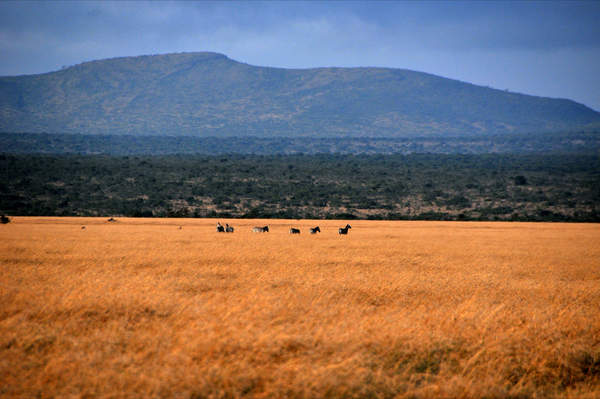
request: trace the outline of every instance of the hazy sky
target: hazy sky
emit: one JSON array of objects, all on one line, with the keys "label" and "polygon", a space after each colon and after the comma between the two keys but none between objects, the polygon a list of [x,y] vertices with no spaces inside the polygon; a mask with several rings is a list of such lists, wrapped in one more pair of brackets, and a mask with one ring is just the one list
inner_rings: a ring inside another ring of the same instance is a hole
[{"label": "hazy sky", "polygon": [[412,69],[482,85],[535,95],[573,99],[600,111],[600,1],[490,1],[474,2],[401,1],[261,2],[167,2],[23,1],[17,2],[1,0],[0,5],[0,75],[14,75],[46,72],[85,61],[121,56],[177,52],[212,51],[223,53],[233,59],[255,65],[302,68],[325,66],[380,66]]}]

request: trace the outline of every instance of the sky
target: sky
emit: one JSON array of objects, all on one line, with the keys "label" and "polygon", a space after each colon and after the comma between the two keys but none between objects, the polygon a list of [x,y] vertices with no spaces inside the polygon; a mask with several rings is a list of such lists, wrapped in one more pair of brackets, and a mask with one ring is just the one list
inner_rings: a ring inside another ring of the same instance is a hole
[{"label": "sky", "polygon": [[212,51],[225,54],[232,59],[254,65],[291,68],[376,66],[416,70],[494,88],[533,95],[571,99],[600,111],[600,1],[417,1],[265,1],[200,1],[132,1],[0,1],[0,76],[43,73],[86,61],[125,56],[181,52]]}]

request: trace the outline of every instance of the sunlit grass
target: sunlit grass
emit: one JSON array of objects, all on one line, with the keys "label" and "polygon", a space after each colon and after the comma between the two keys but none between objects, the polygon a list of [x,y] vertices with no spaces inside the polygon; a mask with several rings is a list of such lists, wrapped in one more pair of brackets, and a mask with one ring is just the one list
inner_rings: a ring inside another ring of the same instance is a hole
[{"label": "sunlit grass", "polygon": [[[235,226],[235,234],[215,233],[216,220],[186,219],[119,219],[115,224],[92,218],[18,218],[0,228],[0,396],[41,397],[89,396],[182,397],[457,397],[461,398],[556,397],[598,397],[600,393],[600,225],[589,224],[396,222],[354,221],[349,236],[338,236],[337,230],[346,221],[222,220]],[[250,228],[269,224],[270,233],[252,233]],[[308,227],[321,226],[322,234],[308,235]],[[289,235],[289,226],[302,229],[301,235]]]}]

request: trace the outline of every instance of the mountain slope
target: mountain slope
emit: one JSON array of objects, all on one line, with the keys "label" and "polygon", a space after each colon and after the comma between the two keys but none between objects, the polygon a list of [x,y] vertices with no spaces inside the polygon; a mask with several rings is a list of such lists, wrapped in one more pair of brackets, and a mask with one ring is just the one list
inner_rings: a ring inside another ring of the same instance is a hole
[{"label": "mountain slope", "polygon": [[600,113],[569,100],[543,98],[501,91],[409,70],[384,68],[339,68],[285,69],[253,66],[237,62],[217,53],[185,53],[150,56],[128,57],[89,62],[47,74],[0,78],[0,131],[99,134],[136,134],[212,136],[370,136],[403,137],[414,135],[459,135],[560,130],[600,126]]}]

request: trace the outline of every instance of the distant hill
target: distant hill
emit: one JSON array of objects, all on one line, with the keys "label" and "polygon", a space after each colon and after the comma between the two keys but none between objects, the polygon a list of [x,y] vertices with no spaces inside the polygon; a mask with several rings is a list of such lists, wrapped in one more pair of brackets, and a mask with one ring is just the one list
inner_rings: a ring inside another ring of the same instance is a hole
[{"label": "distant hill", "polygon": [[600,128],[600,113],[570,100],[537,97],[488,88],[414,71],[386,68],[334,68],[290,69],[250,66],[215,53],[182,53],[109,59],[84,63],[58,71],[44,74],[0,78],[0,131],[9,132],[193,136],[320,137],[371,137],[456,136]]}]

